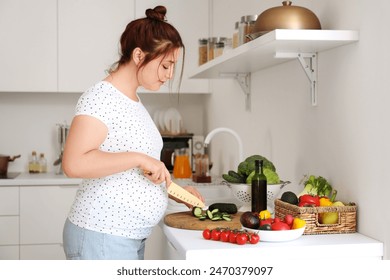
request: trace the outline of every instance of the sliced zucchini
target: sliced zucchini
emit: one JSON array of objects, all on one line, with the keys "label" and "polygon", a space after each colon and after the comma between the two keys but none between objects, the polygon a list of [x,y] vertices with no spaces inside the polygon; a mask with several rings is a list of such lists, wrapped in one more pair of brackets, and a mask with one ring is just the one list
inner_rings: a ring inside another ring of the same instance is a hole
[{"label": "sliced zucchini", "polygon": [[193,216],[198,217],[200,217],[203,213],[203,212],[202,208],[198,207],[193,207],[192,212]]},{"label": "sliced zucchini", "polygon": [[207,210],[206,213],[208,218],[211,219],[213,218],[213,213],[209,210]]}]

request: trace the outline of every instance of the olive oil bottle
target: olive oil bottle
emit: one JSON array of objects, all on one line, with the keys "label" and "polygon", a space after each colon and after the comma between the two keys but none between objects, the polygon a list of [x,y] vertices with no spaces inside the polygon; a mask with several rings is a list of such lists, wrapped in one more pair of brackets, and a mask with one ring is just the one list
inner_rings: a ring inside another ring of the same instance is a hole
[{"label": "olive oil bottle", "polygon": [[251,202],[251,211],[254,212],[259,213],[264,210],[267,210],[267,181],[266,177],[263,172],[263,161],[256,160],[255,163],[255,173],[252,179],[251,188],[252,193]]}]

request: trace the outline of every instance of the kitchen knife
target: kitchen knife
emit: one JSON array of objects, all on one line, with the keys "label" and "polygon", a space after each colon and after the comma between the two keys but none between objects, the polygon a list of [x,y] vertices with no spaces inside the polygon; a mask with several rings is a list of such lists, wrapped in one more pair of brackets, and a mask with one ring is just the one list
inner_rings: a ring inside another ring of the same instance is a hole
[{"label": "kitchen knife", "polygon": [[169,194],[178,199],[191,205],[203,208],[205,207],[205,204],[198,198],[183,188],[176,184],[177,183],[172,182],[169,186],[167,190]]}]

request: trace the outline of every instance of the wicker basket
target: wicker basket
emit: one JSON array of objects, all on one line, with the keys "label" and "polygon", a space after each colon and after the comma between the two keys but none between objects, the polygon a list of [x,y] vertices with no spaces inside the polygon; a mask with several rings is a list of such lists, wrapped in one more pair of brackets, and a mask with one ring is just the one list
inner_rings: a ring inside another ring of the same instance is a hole
[{"label": "wicker basket", "polygon": [[[329,234],[352,233],[356,232],[357,205],[318,207],[300,207],[284,202],[279,199],[275,199],[275,217],[283,219],[285,215],[290,214],[295,217],[298,217],[306,221],[306,228],[304,232],[305,235],[324,234]],[[319,221],[319,213],[327,213],[330,212],[338,212],[339,216],[338,222],[335,224],[321,224]]]}]

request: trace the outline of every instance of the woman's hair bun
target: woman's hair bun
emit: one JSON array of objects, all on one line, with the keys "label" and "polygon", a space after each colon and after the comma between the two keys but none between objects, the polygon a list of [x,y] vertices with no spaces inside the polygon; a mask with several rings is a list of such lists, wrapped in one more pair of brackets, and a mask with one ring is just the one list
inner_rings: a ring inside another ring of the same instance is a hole
[{"label": "woman's hair bun", "polygon": [[167,9],[163,6],[157,6],[153,9],[150,9],[150,8],[145,11],[145,14],[147,18],[161,21],[165,21],[166,19],[165,14],[166,16]]}]

